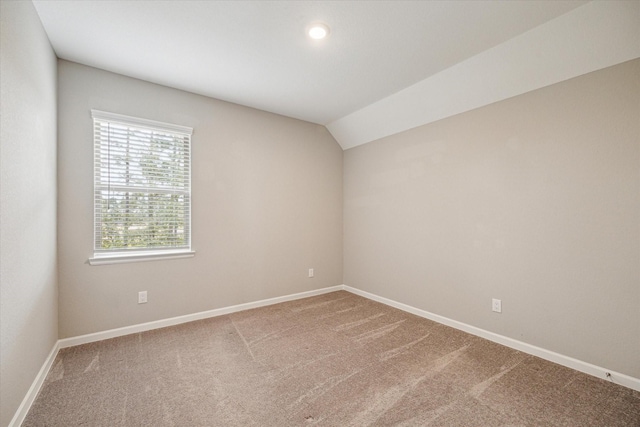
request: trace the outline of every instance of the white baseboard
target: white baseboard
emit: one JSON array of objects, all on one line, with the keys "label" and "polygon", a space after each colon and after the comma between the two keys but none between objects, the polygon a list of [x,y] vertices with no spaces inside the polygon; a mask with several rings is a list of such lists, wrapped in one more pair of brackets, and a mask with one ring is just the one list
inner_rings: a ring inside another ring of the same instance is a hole
[{"label": "white baseboard", "polygon": [[623,374],[570,357],[495,333],[417,308],[380,296],[348,286],[343,285],[344,290],[404,311],[454,328],[471,334],[541,358],[578,371],[603,379],[609,380],[620,385],[640,392],[640,379]]},{"label": "white baseboard", "polygon": [[23,422],[28,412],[36,398],[54,362],[60,348],[58,339],[54,345],[42,366],[28,391],[13,417],[13,419],[9,422],[8,427],[19,427]]},{"label": "white baseboard", "polygon": [[236,312],[304,298],[319,295],[344,289],[343,285],[335,286],[283,296],[211,310],[165,319],[134,325],[88,334],[59,340],[59,348],[64,348],[117,337],[151,330],[185,323],[189,322],[228,314]]},{"label": "white baseboard", "polygon": [[70,338],[60,339],[56,342],[36,377],[8,427],[19,427],[24,420],[47,376],[60,349],[136,333],[218,316],[236,312],[314,296],[345,289],[343,285],[335,286],[278,297],[247,303],[181,316],[114,329]]},{"label": "white baseboard", "polygon": [[74,337],[57,340],[8,427],[19,427],[24,420],[57,356],[58,351],[63,348],[79,345],[189,322],[229,314],[236,312],[319,295],[341,290],[345,290],[352,293],[434,321],[518,350],[599,378],[607,379],[615,383],[640,392],[640,379],[623,374],[597,366],[526,343],[491,332],[386,298],[345,285],[338,285],[330,287],[273,298],[247,303],[140,324]]}]

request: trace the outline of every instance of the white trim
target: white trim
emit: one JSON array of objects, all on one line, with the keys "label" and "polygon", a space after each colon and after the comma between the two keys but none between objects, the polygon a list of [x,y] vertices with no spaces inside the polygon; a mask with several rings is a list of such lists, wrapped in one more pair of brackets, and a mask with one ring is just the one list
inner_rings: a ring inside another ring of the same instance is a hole
[{"label": "white trim", "polygon": [[640,392],[640,379],[636,378],[598,366],[564,355],[517,340],[448,318],[383,297],[348,286],[343,285],[344,290],[401,310],[454,328],[517,350],[524,352],[578,371],[603,379],[609,380],[620,385]]},{"label": "white trim", "polygon": [[154,130],[161,130],[173,133],[177,133],[189,136],[193,135],[193,128],[147,119],[113,113],[92,109],[91,114],[93,119],[109,121],[110,122],[115,122],[126,125],[140,126],[146,128]]},{"label": "white trim", "polygon": [[58,340],[53,347],[18,409],[8,427],[19,427],[23,422],[50,370],[60,349],[155,329],[233,313],[241,311],[343,290],[363,297],[463,331],[567,367],[600,378],[607,379],[607,372],[611,375],[610,381],[640,392],[640,379],[636,378],[597,366],[535,346],[494,333],[423,310],[345,285],[337,285],[330,287],[252,302],[135,325]]},{"label": "white trim", "polygon": [[38,394],[51,368],[60,349],[103,340],[145,331],[176,325],[189,322],[228,314],[241,311],[324,294],[345,289],[344,284],[330,287],[252,302],[186,315],[124,327],[70,338],[60,339],[56,342],[11,421],[7,427],[20,427]]},{"label": "white trim", "polygon": [[54,362],[60,348],[60,339],[54,343],[54,344],[49,354],[45,360],[42,366],[13,417],[13,419],[9,422],[8,427],[18,427],[23,423],[45,380]]},{"label": "white trim", "polygon": [[91,265],[103,265],[138,262],[188,258],[194,257],[195,251],[188,251],[176,251],[154,252],[142,252],[127,254],[120,252],[116,254],[100,253],[96,253],[93,257],[88,259],[88,263]]},{"label": "white trim", "polygon": [[241,311],[309,297],[328,293],[344,289],[344,285],[339,285],[330,287],[262,300],[216,309],[180,316],[134,325],[103,331],[59,340],[60,348],[64,348],[103,340],[112,338],[156,329],[185,323],[189,322],[233,313]]}]

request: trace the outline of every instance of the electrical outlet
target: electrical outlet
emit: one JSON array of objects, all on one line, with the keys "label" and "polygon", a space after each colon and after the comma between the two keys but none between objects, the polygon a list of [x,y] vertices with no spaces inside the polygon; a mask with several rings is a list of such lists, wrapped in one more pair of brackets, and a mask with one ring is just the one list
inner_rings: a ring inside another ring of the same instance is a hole
[{"label": "electrical outlet", "polygon": [[314,269],[312,268],[311,267],[308,271],[308,276],[309,278],[313,278],[314,276]]},{"label": "electrical outlet", "polygon": [[496,298],[492,299],[492,311],[494,312],[501,313],[501,300],[499,299],[494,299]]},{"label": "electrical outlet", "polygon": [[138,294],[138,304],[148,303],[147,302],[147,291],[140,291]]}]

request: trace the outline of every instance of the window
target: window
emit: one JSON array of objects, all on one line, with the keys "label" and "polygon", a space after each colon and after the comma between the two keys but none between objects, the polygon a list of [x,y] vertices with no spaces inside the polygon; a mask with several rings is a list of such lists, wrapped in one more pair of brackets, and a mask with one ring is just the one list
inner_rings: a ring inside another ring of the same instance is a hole
[{"label": "window", "polygon": [[90,260],[90,264],[99,264],[192,256],[191,238],[190,146],[192,129],[185,127],[92,110],[94,138],[94,256]]}]

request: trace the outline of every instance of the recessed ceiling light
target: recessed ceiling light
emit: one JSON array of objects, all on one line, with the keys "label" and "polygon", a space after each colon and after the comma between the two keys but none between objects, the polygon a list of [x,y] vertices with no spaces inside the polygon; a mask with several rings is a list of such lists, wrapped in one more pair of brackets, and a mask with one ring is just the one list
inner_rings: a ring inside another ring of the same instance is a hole
[{"label": "recessed ceiling light", "polygon": [[320,22],[316,22],[311,24],[308,28],[307,32],[309,36],[313,39],[319,40],[325,38],[329,35],[330,29],[326,24]]}]

